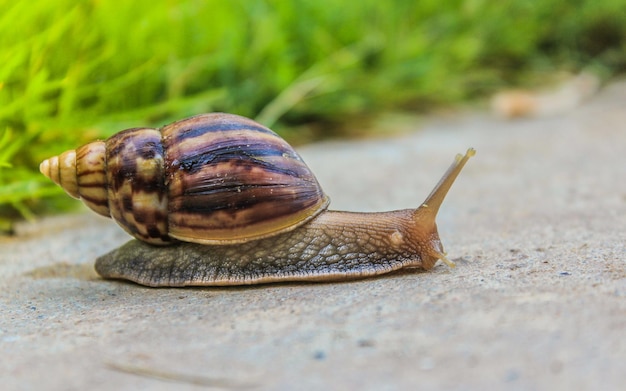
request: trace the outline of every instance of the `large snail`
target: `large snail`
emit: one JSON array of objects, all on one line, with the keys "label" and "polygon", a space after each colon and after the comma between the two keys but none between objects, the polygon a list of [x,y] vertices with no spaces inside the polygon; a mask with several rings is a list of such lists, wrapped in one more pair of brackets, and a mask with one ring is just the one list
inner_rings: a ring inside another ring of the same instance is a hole
[{"label": "large snail", "polygon": [[466,162],[476,152],[470,148],[464,156],[459,155],[429,196],[419,208],[375,213],[358,213],[326,210],[329,200],[312,173],[292,147],[271,130],[249,119],[231,114],[214,113],[200,115],[178,121],[158,129],[146,128],[127,129],[103,141],[97,141],[46,160],[40,166],[41,172],[97,213],[112,218],[136,239],[96,259],[96,271],[105,278],[125,279],[150,286],[229,285],[253,284],[281,281],[329,281],[378,275],[409,266],[418,266],[429,270],[440,259],[450,266],[455,265],[446,258],[438,233],[435,218],[442,201]]}]

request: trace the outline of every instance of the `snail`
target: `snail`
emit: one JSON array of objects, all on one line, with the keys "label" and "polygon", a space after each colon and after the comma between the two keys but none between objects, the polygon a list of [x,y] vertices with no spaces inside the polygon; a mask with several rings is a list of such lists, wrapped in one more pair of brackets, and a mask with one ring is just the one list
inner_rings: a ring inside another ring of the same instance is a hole
[{"label": "snail", "polygon": [[329,200],[314,175],[295,150],[274,132],[250,119],[231,114],[209,113],[184,119],[159,128],[135,128],[124,130],[103,141],[96,141],[44,161],[40,165],[41,172],[64,189],[71,196],[80,199],[96,213],[112,218],[135,239],[98,258],[95,265],[96,270],[103,278],[124,279],[148,286],[237,285],[287,281],[333,281],[377,275],[410,266],[431,269],[439,259],[453,268],[453,263],[446,258],[438,233],[435,219],[442,201],[465,164],[476,152],[469,148],[464,156],[459,155],[427,198],[418,208],[374,213],[347,212],[327,210]]}]

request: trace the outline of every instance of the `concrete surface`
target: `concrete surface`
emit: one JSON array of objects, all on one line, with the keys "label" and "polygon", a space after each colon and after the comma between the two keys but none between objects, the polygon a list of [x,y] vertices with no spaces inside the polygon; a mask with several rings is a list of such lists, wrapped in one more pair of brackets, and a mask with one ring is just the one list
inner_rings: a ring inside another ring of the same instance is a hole
[{"label": "concrete surface", "polygon": [[475,390],[557,390],[624,389],[626,380],[626,82],[609,85],[584,106],[559,116],[507,122],[472,113],[415,124],[416,132],[392,139],[325,143],[300,149],[338,209],[377,210],[418,206],[457,153],[472,145],[478,152],[457,181],[439,215],[440,237],[458,268],[451,270],[441,263],[429,272],[412,270],[350,283],[282,284],[240,288],[152,289],[128,283],[100,280],[92,269],[95,257],[127,241],[127,236],[110,221],[88,214],[52,218],[19,227],[19,237],[0,239],[0,374],[2,390],[190,390],[194,389],[323,390],[399,390],[422,389]]}]

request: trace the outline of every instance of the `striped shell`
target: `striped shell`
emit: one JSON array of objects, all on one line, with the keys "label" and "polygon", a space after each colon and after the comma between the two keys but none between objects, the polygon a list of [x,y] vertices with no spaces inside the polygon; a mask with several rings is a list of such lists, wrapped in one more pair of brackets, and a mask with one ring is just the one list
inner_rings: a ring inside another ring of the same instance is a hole
[{"label": "striped shell", "polygon": [[214,113],[200,115],[175,122],[159,129],[135,128],[122,131],[103,141],[97,141],[46,160],[40,166],[41,172],[63,188],[69,195],[81,199],[90,208],[101,215],[111,217],[130,234],[141,240],[153,244],[167,244],[177,240],[207,244],[223,244],[238,243],[267,237],[292,230],[310,220],[327,207],[329,202],[313,174],[292,147],[271,130],[249,119],[231,114]]}]

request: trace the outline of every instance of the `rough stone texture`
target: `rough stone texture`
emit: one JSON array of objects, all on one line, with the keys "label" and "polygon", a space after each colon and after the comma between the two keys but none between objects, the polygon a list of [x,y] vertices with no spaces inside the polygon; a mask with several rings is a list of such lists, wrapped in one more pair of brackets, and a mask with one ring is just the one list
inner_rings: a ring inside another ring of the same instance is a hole
[{"label": "rough stone texture", "polygon": [[373,390],[434,389],[469,390],[623,389],[626,379],[626,156],[626,82],[610,85],[579,109],[554,117],[504,122],[479,113],[431,120],[403,137],[352,142],[329,142],[300,150],[333,201],[332,208],[352,210],[380,210],[415,206],[423,200],[454,155],[472,145],[478,151],[452,189],[438,219],[442,240],[457,268],[452,270],[441,264],[428,272],[413,270],[349,283],[283,284],[235,288],[153,289],[128,283],[100,280],[93,270],[93,259],[129,239],[114,223],[90,214],[52,218],[19,227],[19,237],[0,239],[0,376],[3,390],[128,390],[203,389],[209,385],[228,389],[251,385],[261,390],[368,389]]}]

